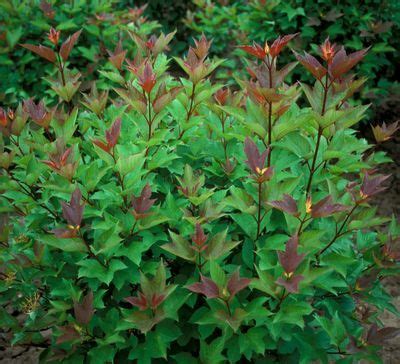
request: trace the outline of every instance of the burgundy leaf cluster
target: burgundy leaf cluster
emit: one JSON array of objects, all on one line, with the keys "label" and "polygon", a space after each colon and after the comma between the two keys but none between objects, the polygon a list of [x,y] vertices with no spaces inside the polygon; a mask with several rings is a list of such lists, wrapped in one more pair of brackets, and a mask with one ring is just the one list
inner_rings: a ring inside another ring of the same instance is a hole
[{"label": "burgundy leaf cluster", "polygon": [[391,175],[383,175],[375,174],[375,170],[371,170],[365,172],[362,183],[360,189],[360,196],[363,202],[364,201],[368,200],[372,197],[387,189],[387,187],[382,185]]},{"label": "burgundy leaf cluster", "polygon": [[245,141],[244,151],[247,157],[246,163],[252,172],[253,173],[253,177],[258,183],[262,183],[266,181],[270,180],[273,174],[273,167],[265,167],[265,164],[269,151],[267,148],[261,155],[256,144],[248,136]]},{"label": "burgundy leaf cluster", "polygon": [[119,117],[105,133],[106,141],[106,143],[98,139],[93,140],[93,143],[108,153],[113,154],[113,152],[114,148],[118,141],[120,135],[121,127],[121,120]]},{"label": "burgundy leaf cluster", "polygon": [[394,122],[394,123],[386,125],[384,121],[382,125],[371,126],[376,141],[379,143],[386,141],[391,139],[394,135],[400,128],[399,121]]},{"label": "burgundy leaf cluster", "polygon": [[68,224],[67,228],[54,229],[53,232],[57,237],[62,238],[73,238],[77,236],[79,232],[82,222],[84,208],[84,204],[81,204],[82,195],[80,189],[76,188],[72,195],[69,203],[61,202],[62,209],[62,213],[64,218]]},{"label": "burgundy leaf cluster", "polygon": [[193,247],[192,245],[192,249],[200,253],[206,249],[208,245],[206,244],[205,244],[209,236],[205,234],[204,231],[199,223],[196,223],[195,228],[195,233],[192,237],[192,241],[194,245]]},{"label": "burgundy leaf cluster", "polygon": [[333,196],[329,195],[324,198],[316,203],[311,205],[310,212],[312,217],[314,218],[318,218],[330,216],[336,213],[345,211],[349,209],[349,207],[348,206],[337,203],[332,203],[332,197]]},{"label": "burgundy leaf cluster", "polygon": [[293,197],[287,194],[284,194],[282,200],[270,201],[268,204],[277,209],[285,212],[291,215],[298,217],[300,214],[298,210],[297,202],[293,199]]},{"label": "burgundy leaf cluster", "polygon": [[316,79],[321,80],[328,73],[331,79],[332,80],[337,80],[341,78],[364,58],[368,51],[368,48],[352,53],[348,55],[343,47],[340,48],[330,42],[328,37],[320,47],[322,59],[326,62],[326,66],[322,65],[315,57],[305,52],[304,55],[299,54],[295,51],[294,53],[297,59]]},{"label": "burgundy leaf cluster", "polygon": [[139,220],[144,218],[149,215],[149,211],[150,209],[154,204],[156,200],[157,199],[151,199],[151,195],[152,193],[151,188],[149,184],[146,184],[144,188],[142,190],[140,196],[133,196],[132,200],[132,204],[131,204],[133,209],[132,212],[136,220]]},{"label": "burgundy leaf cluster", "polygon": [[226,287],[219,287],[212,279],[208,278],[203,275],[200,276],[201,281],[194,283],[187,287],[190,291],[201,294],[205,295],[209,299],[213,298],[217,298],[221,299],[225,301],[229,301],[233,299],[237,293],[246,288],[250,283],[252,279],[245,278],[241,278],[239,274],[239,270],[236,270],[230,277],[227,282]]},{"label": "burgundy leaf cluster", "polygon": [[75,302],[74,305],[74,314],[76,319],[79,324],[84,325],[88,325],[90,322],[94,314],[93,301],[93,293],[91,290],[83,299],[81,303]]},{"label": "burgundy leaf cluster", "polygon": [[292,39],[298,35],[298,33],[294,34],[291,34],[283,36],[280,36],[269,46],[267,42],[265,43],[264,47],[253,41],[253,45],[245,45],[238,47],[245,51],[249,54],[252,55],[261,60],[265,60],[266,56],[272,56],[270,57],[275,58],[280,54],[282,50]]},{"label": "burgundy leaf cluster", "polygon": [[156,293],[157,292],[154,293],[149,297],[144,294],[145,293],[139,292],[137,297],[126,297],[125,300],[127,302],[134,306],[139,308],[139,310],[143,311],[148,309],[155,310],[165,299],[166,298],[164,294]]},{"label": "burgundy leaf cluster", "polygon": [[122,68],[123,63],[124,63],[127,51],[123,49],[122,42],[123,41],[119,40],[114,50],[115,51],[111,51],[107,50],[107,52],[109,56],[109,61],[119,70],[123,69]]},{"label": "burgundy leaf cluster", "polygon": [[25,111],[34,122],[40,126],[46,129],[48,128],[51,120],[55,111],[55,109],[51,111],[47,110],[42,100],[36,104],[32,98],[31,99],[25,100],[23,104],[23,107]]},{"label": "burgundy leaf cluster", "polygon": [[59,174],[71,181],[75,173],[77,167],[77,163],[74,159],[73,151],[72,147],[66,148],[61,140],[56,140],[56,151],[49,154],[49,159],[41,161],[48,166],[54,171]]},{"label": "burgundy leaf cluster", "polygon": [[301,275],[296,275],[294,274],[296,270],[304,258],[305,254],[298,254],[298,236],[299,235],[295,234],[287,241],[284,252],[278,252],[278,258],[280,263],[284,270],[284,278],[281,277],[277,279],[276,283],[284,287],[288,292],[293,293],[297,293],[299,283],[305,278]]},{"label": "burgundy leaf cluster", "polygon": [[[21,46],[37,54],[41,57],[47,60],[52,63],[56,63],[57,59],[57,55],[55,51],[48,47],[42,45],[36,46],[38,45],[26,44],[21,44]],[[79,30],[67,38],[62,44],[60,48],[59,53],[60,57],[65,61],[67,61],[72,50],[80,35],[83,30]],[[61,33],[53,28],[51,28],[47,38],[56,46],[58,45],[60,34]]]}]

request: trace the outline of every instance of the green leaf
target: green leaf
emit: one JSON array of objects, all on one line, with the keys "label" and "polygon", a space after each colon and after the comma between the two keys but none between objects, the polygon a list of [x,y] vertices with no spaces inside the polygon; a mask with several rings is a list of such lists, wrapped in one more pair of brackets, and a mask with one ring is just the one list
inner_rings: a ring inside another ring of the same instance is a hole
[{"label": "green leaf", "polygon": [[266,330],[261,327],[254,327],[250,329],[244,334],[240,334],[239,338],[240,352],[249,360],[251,360],[253,353],[263,355],[266,349],[265,338],[267,334]]},{"label": "green leaf", "polygon": [[96,278],[101,282],[105,282],[108,286],[113,279],[115,272],[128,268],[122,261],[114,259],[110,261],[108,266],[105,267],[96,260],[92,259],[87,259],[76,263],[80,266],[78,274],[78,277],[92,278]]},{"label": "green leaf", "polygon": [[340,319],[338,312],[336,312],[330,320],[326,317],[315,315],[315,319],[327,333],[331,340],[331,342],[335,347],[339,347],[342,343],[347,337],[347,333],[344,325]]},{"label": "green leaf", "polygon": [[222,354],[222,352],[224,348],[224,342],[223,338],[217,338],[209,344],[208,344],[204,341],[200,341],[200,358],[202,363],[207,364],[217,364],[223,362],[225,362],[225,358]]},{"label": "green leaf", "polygon": [[195,251],[191,248],[191,244],[185,239],[179,235],[174,233],[171,231],[169,231],[170,236],[172,240],[172,243],[162,245],[161,248],[177,256],[189,261],[195,262],[196,260],[196,256]]},{"label": "green leaf", "polygon": [[59,238],[54,235],[45,235],[43,234],[39,236],[38,240],[43,243],[50,246],[57,248],[66,252],[85,252],[88,250],[87,249],[81,238],[71,238],[65,239]]},{"label": "green leaf", "polygon": [[210,261],[210,271],[211,279],[220,287],[224,287],[226,283],[226,275],[222,268],[220,266],[216,261]]},{"label": "green leaf", "polygon": [[226,254],[241,242],[231,242],[233,241],[227,242],[226,240],[228,229],[227,229],[213,236],[207,244],[207,247],[203,255],[209,260],[214,260]]},{"label": "green leaf", "polygon": [[304,323],[304,316],[309,315],[313,310],[312,306],[306,302],[295,302],[291,300],[286,299],[281,306],[279,311],[272,322],[281,324],[283,323],[295,325],[303,329],[305,324]]}]

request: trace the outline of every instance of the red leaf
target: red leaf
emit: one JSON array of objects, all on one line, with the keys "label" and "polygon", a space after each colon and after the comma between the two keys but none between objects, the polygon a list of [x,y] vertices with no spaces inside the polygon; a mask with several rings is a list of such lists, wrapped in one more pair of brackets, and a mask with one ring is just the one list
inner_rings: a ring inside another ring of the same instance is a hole
[{"label": "red leaf", "polygon": [[230,95],[230,91],[229,88],[221,88],[214,94],[214,98],[220,106],[221,105],[225,105],[228,97]]},{"label": "red leaf", "polygon": [[265,161],[268,155],[268,150],[264,151],[261,155],[256,145],[253,140],[246,136],[244,150],[247,157],[246,163],[249,167],[253,173],[258,174],[264,169]]},{"label": "red leaf", "polygon": [[311,208],[311,215],[313,218],[317,218],[329,216],[339,212],[345,211],[349,209],[349,207],[341,204],[332,204],[332,196],[328,195],[328,196],[316,203],[315,205],[313,204]]},{"label": "red leaf", "polygon": [[227,284],[227,288],[230,294],[230,299],[231,299],[239,292],[244,289],[250,284],[251,280],[252,279],[246,278],[240,278],[239,274],[239,270],[236,270],[231,276]]},{"label": "red leaf", "polygon": [[42,11],[47,18],[53,19],[55,15],[55,12],[52,6],[49,2],[42,0],[39,6]]},{"label": "red leaf", "polygon": [[142,88],[145,92],[149,94],[155,85],[156,83],[156,76],[150,63],[148,62],[147,61],[143,70],[139,76],[139,83]]},{"label": "red leaf", "polygon": [[382,125],[371,126],[375,139],[378,143],[391,139],[396,132],[400,129],[399,122],[399,121],[394,122],[394,123],[386,125],[384,121]]},{"label": "red leaf", "polygon": [[208,52],[211,45],[212,41],[208,41],[203,33],[200,39],[198,40],[194,39],[195,47],[196,48],[192,48],[198,59],[202,61],[203,60],[207,57]]},{"label": "red leaf", "polygon": [[93,305],[93,292],[91,291],[83,298],[82,303],[74,303],[74,314],[77,321],[79,323],[83,325],[88,325],[91,320],[93,316],[94,312]]},{"label": "red leaf", "polygon": [[8,121],[7,114],[4,109],[0,107],[0,125],[4,127],[7,125]]},{"label": "red leaf", "polygon": [[291,34],[283,36],[284,37],[279,36],[273,43],[270,48],[269,52],[272,57],[275,57],[279,55],[279,54],[286,45],[295,37],[300,33],[294,33],[296,34]]},{"label": "red leaf", "polygon": [[283,200],[279,201],[273,201],[269,202],[269,204],[277,209],[285,212],[294,216],[299,216],[299,214],[296,201],[290,195],[286,194],[283,195]]},{"label": "red leaf", "polygon": [[43,101],[39,101],[36,105],[32,98],[31,98],[27,100],[24,100],[23,104],[23,108],[24,110],[34,122],[41,126],[48,126],[48,125],[51,120],[52,116],[52,112],[47,111]]},{"label": "red leaf", "polygon": [[109,57],[109,61],[119,70],[121,70],[123,62],[124,62],[126,55],[127,51],[123,51],[123,52],[116,54],[113,55]]},{"label": "red leaf", "polygon": [[148,306],[148,304],[147,300],[145,296],[142,292],[139,292],[137,297],[126,297],[124,300],[129,303],[143,311],[144,310],[146,310]]},{"label": "red leaf", "polygon": [[195,227],[195,233],[192,237],[192,239],[193,243],[197,245],[199,247],[203,246],[203,245],[207,240],[207,238],[208,236],[204,234],[204,232],[200,224],[197,223]]},{"label": "red leaf", "polygon": [[61,46],[60,50],[60,54],[64,61],[68,61],[67,60],[69,57],[70,53],[72,50],[82,31],[82,29],[81,29],[69,37],[67,39]]},{"label": "red leaf", "polygon": [[68,158],[71,154],[73,150],[71,146],[70,148],[67,148],[63,154],[62,154],[60,158],[60,162],[61,166],[64,166],[66,163]]},{"label": "red leaf", "polygon": [[201,282],[198,282],[191,285],[187,287],[190,291],[197,293],[203,294],[204,295],[208,298],[215,298],[219,297],[219,288],[216,283],[212,280],[201,275]]},{"label": "red leaf", "polygon": [[30,44],[21,44],[21,46],[35,53],[53,63],[56,61],[56,56],[55,52],[51,49],[45,46],[40,45],[38,46]]},{"label": "red leaf", "polygon": [[106,139],[108,143],[108,145],[110,149],[114,147],[117,144],[121,129],[121,119],[119,118],[118,117],[112,125],[110,129],[106,131]]},{"label": "red leaf", "polygon": [[153,205],[155,203],[156,199],[150,199],[152,193],[150,185],[147,183],[144,188],[143,188],[140,196],[139,197],[133,196],[132,202],[132,206],[134,210],[135,213],[139,215],[146,213]]},{"label": "red leaf", "polygon": [[285,279],[281,277],[276,280],[276,283],[282,286],[290,293],[296,293],[299,291],[298,288],[299,283],[305,278],[301,275],[292,275],[289,279]]},{"label": "red leaf", "polygon": [[74,229],[56,228],[57,229],[53,229],[52,232],[55,236],[61,239],[70,238],[75,238],[77,235],[77,231]]},{"label": "red leaf", "polygon": [[154,293],[152,297],[151,298],[151,307],[153,310],[157,308],[165,299],[166,298],[164,294],[162,294]]},{"label": "red leaf", "polygon": [[67,221],[71,225],[78,228],[81,224],[83,213],[84,208],[84,204],[81,205],[80,203],[82,196],[79,188],[76,188],[74,192],[72,193],[70,203],[61,202],[63,214],[63,216]]},{"label": "red leaf", "polygon": [[278,256],[280,263],[284,269],[287,274],[293,274],[297,268],[304,258],[305,254],[297,254],[298,242],[298,235],[296,234],[291,237],[286,244],[284,252],[278,252]]},{"label": "red leaf", "polygon": [[51,27],[49,32],[48,34],[48,38],[53,44],[57,46],[58,42],[59,42],[60,32],[61,31],[58,31],[52,27]]},{"label": "red leaf", "polygon": [[123,50],[122,46],[122,42],[123,41],[119,40],[114,51],[115,52],[108,51],[107,49],[107,51],[109,55],[109,61],[119,70],[121,70],[123,62],[124,62],[126,55],[127,51]]},{"label": "red leaf", "polygon": [[72,325],[68,325],[60,327],[59,328],[62,333],[63,334],[59,336],[56,341],[56,344],[61,344],[65,342],[72,341],[72,340],[80,338],[80,336],[79,332],[75,329],[73,325],[71,324]]},{"label": "red leaf", "polygon": [[373,173],[367,171],[364,176],[362,184],[360,190],[360,194],[363,199],[368,199],[368,198],[377,194],[383,191],[388,188],[386,186],[382,186],[382,183],[386,181],[390,176],[391,175],[373,175]]},{"label": "red leaf", "polygon": [[103,150],[108,153],[110,150],[111,149],[108,144],[107,144],[100,140],[96,139],[92,141],[94,142],[93,143]]},{"label": "red leaf", "polygon": [[368,52],[369,48],[364,49],[347,55],[345,49],[342,47],[334,56],[329,70],[331,75],[335,79],[339,78],[346,73],[351,69],[358,63],[359,63],[366,54]]},{"label": "red leaf", "polygon": [[314,57],[307,53],[304,53],[304,56],[294,52],[295,56],[300,63],[319,80],[327,73],[327,69],[321,65],[319,61]]},{"label": "red leaf", "polygon": [[248,45],[239,46],[239,48],[252,55],[262,60],[266,57],[267,53],[264,49],[263,47],[262,47],[258,44],[254,42],[252,46]]}]

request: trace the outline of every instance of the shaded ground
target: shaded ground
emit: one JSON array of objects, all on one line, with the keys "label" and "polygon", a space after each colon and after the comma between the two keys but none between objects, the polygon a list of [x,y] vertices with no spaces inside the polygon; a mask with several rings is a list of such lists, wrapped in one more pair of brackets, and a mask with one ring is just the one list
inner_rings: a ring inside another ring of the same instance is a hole
[{"label": "shaded ground", "polygon": [[15,347],[15,348],[10,349],[0,352],[0,364],[35,364],[39,363],[39,356],[42,349],[34,348]]},{"label": "shaded ground", "polygon": [[[398,219],[400,216],[400,137],[397,133],[397,137],[390,141],[383,144],[382,149],[387,152],[389,156],[393,159],[393,163],[383,166],[381,172],[385,174],[391,174],[392,176],[389,189],[379,196],[379,197],[375,202],[379,207],[380,214],[387,216],[394,214]],[[382,358],[385,364],[396,364],[400,363],[400,338],[397,336],[386,344],[382,352]],[[388,278],[385,282],[388,292],[392,295],[394,304],[400,312],[400,276],[394,277]],[[385,326],[388,326],[400,328],[400,318],[388,312],[384,312],[380,317]]]}]

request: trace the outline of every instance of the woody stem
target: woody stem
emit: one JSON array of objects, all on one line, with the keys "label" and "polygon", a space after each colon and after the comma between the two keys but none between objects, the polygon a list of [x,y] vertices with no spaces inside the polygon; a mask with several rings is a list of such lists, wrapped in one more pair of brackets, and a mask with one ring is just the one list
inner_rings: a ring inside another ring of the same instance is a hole
[{"label": "woody stem", "polygon": [[262,187],[262,183],[258,183],[258,207],[257,226],[257,230],[256,241],[259,238],[261,230],[261,224],[262,220],[261,215],[261,203]]},{"label": "woody stem", "polygon": [[[227,143],[225,137],[223,136],[221,140],[224,151],[225,160],[229,159],[228,158],[227,153]],[[223,135],[225,135],[225,124],[227,117],[225,113],[224,112],[221,118],[220,118],[222,130]]]},{"label": "woody stem", "polygon": [[300,236],[301,235],[304,223],[306,222],[311,218],[307,218],[307,214],[305,214],[304,218],[300,220],[300,224],[298,230],[298,236]]},{"label": "woody stem", "polygon": [[[18,185],[25,194],[30,197],[35,201],[37,201],[37,199],[33,192],[32,191],[31,187],[28,185],[29,190],[18,180],[15,178],[9,170],[5,169],[6,172],[11,179],[18,184]],[[47,211],[53,216],[53,218],[57,219],[58,215],[51,210],[43,203],[39,203],[39,207],[40,206]]]},{"label": "woody stem", "polygon": [[152,132],[152,126],[151,109],[151,102],[150,95],[149,93],[147,97],[148,111],[148,142],[151,138]]},{"label": "woody stem", "polygon": [[23,154],[24,156],[24,152],[22,150],[18,140],[18,135],[16,140],[14,140],[14,139],[10,134],[10,139],[13,144],[18,148],[22,156]]},{"label": "woody stem", "polygon": [[[318,168],[316,168],[316,162],[319,150],[321,138],[322,137],[323,129],[320,125],[318,131],[317,138],[316,147],[313,158],[312,164],[310,170],[310,174],[307,185],[306,190],[306,195],[307,195],[311,192],[312,181],[315,173]],[[328,85],[329,79],[328,73],[326,76],[325,84],[323,84],[323,99],[322,103],[321,116],[324,116],[326,109],[327,98],[330,85]]]},{"label": "woody stem", "polygon": [[[270,152],[268,153],[267,162],[267,166],[270,167],[271,163],[271,158],[272,150],[271,146],[272,140],[272,101],[268,103],[268,139],[267,144],[270,149]],[[269,87],[271,90],[273,86],[272,71],[272,59],[270,62],[266,63],[268,69],[269,77]]]},{"label": "woody stem", "polygon": [[88,253],[90,257],[98,261],[102,266],[106,268],[108,266],[104,263],[103,263],[101,259],[96,255],[93,252],[90,245],[89,244],[85,239],[83,236],[82,232],[79,229],[79,235],[86,248]]},{"label": "woody stem", "polygon": [[62,83],[64,87],[66,85],[64,71],[64,64],[61,59],[59,52],[57,52],[58,64],[59,71],[62,79]]},{"label": "woody stem", "polygon": [[358,206],[357,203],[349,212],[338,230],[335,235],[329,243],[322,249],[317,253],[315,257],[316,257],[317,261],[318,259],[326,250],[330,248],[333,244],[342,234],[342,232],[346,224],[351,216],[354,212]]},{"label": "woody stem", "polygon": [[[122,190],[122,195],[124,204],[123,209],[126,210],[128,205],[127,196],[124,194],[123,193],[125,189],[124,181],[124,177],[122,177],[119,171],[115,171],[115,174],[120,185]],[[114,161],[115,167],[117,164],[117,162],[114,151],[112,151],[111,155]]]},{"label": "woody stem", "polygon": [[278,311],[280,308],[284,300],[289,294],[290,293],[286,293],[286,289],[284,288],[282,292],[281,297],[279,299],[278,305],[276,306],[275,311]]},{"label": "woody stem", "polygon": [[200,273],[202,273],[202,258],[200,250],[198,253],[198,263],[197,267],[198,267]]},{"label": "woody stem", "polygon": [[[193,83],[192,90],[190,97],[190,101],[189,108],[187,112],[187,117],[186,115],[185,123],[188,123],[192,114],[194,110],[194,102],[195,94],[196,84]],[[181,131],[178,137],[178,140],[180,140],[183,136],[185,133],[187,129],[185,129]]]},{"label": "woody stem", "polygon": [[190,97],[190,104],[186,119],[186,123],[188,122],[190,118],[193,111],[194,100],[196,84],[193,84],[192,91]]},{"label": "woody stem", "polygon": [[271,158],[272,150],[271,146],[272,138],[272,102],[269,102],[268,105],[269,105],[268,116],[268,141],[267,143],[270,150],[268,154],[267,162],[267,166],[270,167],[271,163]]},{"label": "woody stem", "polygon": [[232,316],[232,314],[229,302],[227,300],[223,300],[226,306],[229,316]]}]

